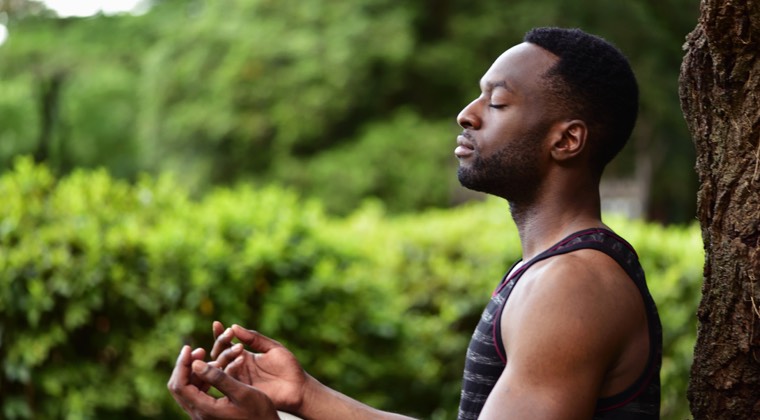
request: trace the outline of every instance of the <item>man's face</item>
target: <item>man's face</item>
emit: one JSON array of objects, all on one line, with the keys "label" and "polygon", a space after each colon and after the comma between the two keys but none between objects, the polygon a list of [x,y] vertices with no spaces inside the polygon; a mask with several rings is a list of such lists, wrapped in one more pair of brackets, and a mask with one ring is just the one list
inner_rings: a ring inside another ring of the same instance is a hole
[{"label": "man's face", "polygon": [[511,202],[530,202],[540,187],[543,174],[544,163],[547,158],[545,139],[551,124],[550,113],[547,108],[547,96],[542,76],[556,61],[558,57],[535,45],[524,42],[508,50],[496,60],[480,81],[481,95],[464,108],[456,119],[464,131],[458,138],[458,146],[455,151],[459,164],[458,176],[461,184],[467,188],[503,197]]}]

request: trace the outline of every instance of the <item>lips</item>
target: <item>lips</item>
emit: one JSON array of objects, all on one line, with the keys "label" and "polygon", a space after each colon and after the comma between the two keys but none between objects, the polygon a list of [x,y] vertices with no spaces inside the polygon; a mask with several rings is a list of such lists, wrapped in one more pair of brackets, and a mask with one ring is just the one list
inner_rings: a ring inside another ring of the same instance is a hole
[{"label": "lips", "polygon": [[469,156],[474,153],[474,146],[470,140],[464,135],[459,135],[457,138],[457,146],[454,153],[458,158],[464,158]]}]

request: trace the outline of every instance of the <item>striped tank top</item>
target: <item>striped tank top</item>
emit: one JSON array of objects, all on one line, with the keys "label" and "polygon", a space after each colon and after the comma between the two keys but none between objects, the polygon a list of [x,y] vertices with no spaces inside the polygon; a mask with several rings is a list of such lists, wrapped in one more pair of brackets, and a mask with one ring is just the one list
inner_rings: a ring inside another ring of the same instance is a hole
[{"label": "striped tank top", "polygon": [[648,324],[650,344],[649,354],[646,368],[635,382],[619,394],[598,399],[593,419],[659,419],[660,395],[660,385],[659,374],[662,357],[662,329],[655,304],[648,290],[644,274],[634,250],[627,242],[609,230],[596,228],[574,233],[532,259],[512,272],[517,263],[508,272],[497,287],[483,313],[468,347],[465,365],[458,420],[473,420],[477,419],[490,393],[506,366],[506,354],[501,335],[501,315],[505,304],[512,290],[523,274],[534,264],[547,258],[581,249],[595,249],[611,257],[621,266],[636,285],[643,298]]}]

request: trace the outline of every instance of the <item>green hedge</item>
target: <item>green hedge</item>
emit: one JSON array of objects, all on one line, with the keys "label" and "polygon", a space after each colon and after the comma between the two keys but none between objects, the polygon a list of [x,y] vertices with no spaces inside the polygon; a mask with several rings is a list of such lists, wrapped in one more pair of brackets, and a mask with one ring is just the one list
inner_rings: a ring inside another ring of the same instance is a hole
[{"label": "green hedge", "polygon": [[[426,418],[453,418],[456,413],[464,354],[470,334],[493,287],[519,253],[519,241],[503,201],[491,200],[454,209],[388,217],[380,204],[369,202],[346,218],[327,217],[319,203],[304,200],[283,189],[223,188],[194,201],[169,178],[143,179],[133,185],[115,180],[104,172],[77,172],[57,181],[47,170],[24,159],[0,179],[0,360],[2,364],[0,402],[3,418],[184,418],[164,387],[182,343],[207,347],[211,344],[210,324],[215,319],[259,329],[289,345],[310,372],[333,387],[376,406]],[[663,418],[682,418],[687,415],[685,392],[695,330],[694,313],[698,297],[703,256],[697,227],[671,228],[613,218],[608,223],[637,247],[662,314],[666,343],[663,376]]]}]

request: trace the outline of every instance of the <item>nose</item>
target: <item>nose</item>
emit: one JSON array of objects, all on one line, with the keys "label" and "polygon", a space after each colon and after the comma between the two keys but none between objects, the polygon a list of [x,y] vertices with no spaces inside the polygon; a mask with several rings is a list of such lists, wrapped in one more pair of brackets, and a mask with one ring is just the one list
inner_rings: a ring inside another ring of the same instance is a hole
[{"label": "nose", "polygon": [[476,129],[480,128],[480,120],[477,115],[476,111],[478,100],[480,98],[476,98],[463,109],[460,112],[457,117],[457,123],[463,128],[468,129]]}]

